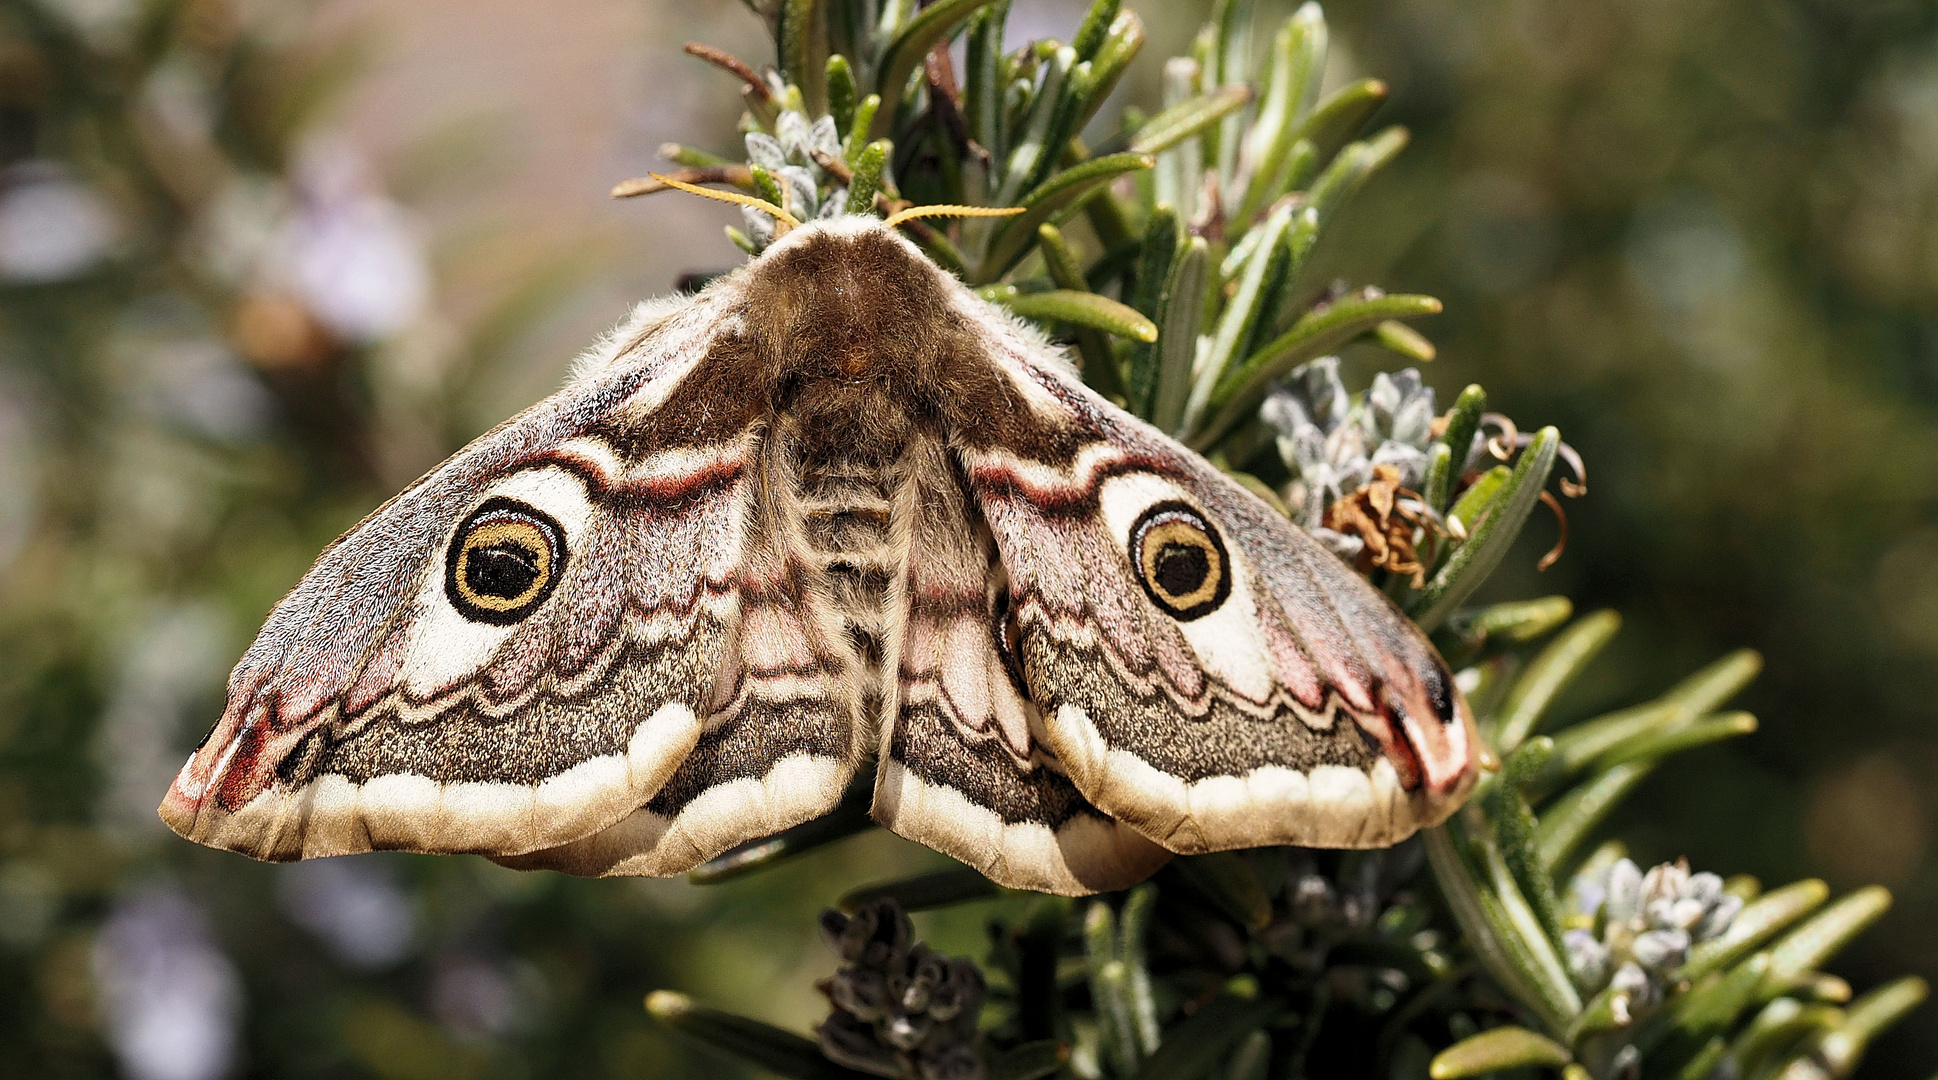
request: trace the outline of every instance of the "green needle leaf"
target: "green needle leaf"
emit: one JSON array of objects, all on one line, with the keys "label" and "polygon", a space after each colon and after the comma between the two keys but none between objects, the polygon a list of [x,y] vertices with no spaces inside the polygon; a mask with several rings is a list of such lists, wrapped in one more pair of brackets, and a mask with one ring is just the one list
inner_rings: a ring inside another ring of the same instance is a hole
[{"label": "green needle leaf", "polygon": [[1637,760],[1656,760],[1669,755],[1723,740],[1753,733],[1758,726],[1754,715],[1743,712],[1734,712],[1700,720],[1666,731],[1651,732],[1619,744],[1595,760],[1594,767],[1600,768]]},{"label": "green needle leaf", "polygon": [[1471,841],[1457,818],[1420,834],[1436,881],[1459,926],[1490,974],[1516,998],[1535,1011],[1551,1030],[1561,1031],[1583,1007],[1578,994],[1540,925],[1520,897],[1500,856],[1485,840]]},{"label": "green needle leaf", "polygon": [[937,42],[947,37],[972,14],[996,0],[937,0],[911,19],[885,50],[876,92],[884,106],[874,117],[869,133],[874,137],[886,135],[911,74]]},{"label": "green needle leaf", "polygon": [[[1469,658],[1485,649],[1526,643],[1550,633],[1569,620],[1573,613],[1573,603],[1564,596],[1550,596],[1532,600],[1505,602],[1478,609],[1462,609],[1451,616],[1435,638],[1435,644],[1452,665],[1459,667],[1470,662]],[[1448,448],[1435,444],[1431,452],[1445,454]]]},{"label": "green needle leaf", "polygon": [[1489,1030],[1469,1037],[1437,1054],[1430,1063],[1429,1074],[1434,1080],[1457,1080],[1502,1070],[1527,1067],[1560,1067],[1572,1062],[1572,1056],[1566,1048],[1542,1035],[1518,1026],[1509,1026]]},{"label": "green needle leaf", "polygon": [[1149,415],[1154,426],[1167,433],[1176,434],[1181,427],[1191,385],[1191,378],[1204,317],[1208,280],[1211,271],[1209,243],[1201,237],[1191,237],[1174,264],[1166,287],[1167,301],[1161,320],[1162,326],[1157,346],[1157,371]]},{"label": "green needle leaf", "polygon": [[1461,393],[1447,415],[1447,424],[1434,446],[1446,446],[1449,450],[1448,471],[1437,476],[1430,473],[1424,494],[1435,509],[1445,512],[1451,499],[1454,484],[1459,478],[1470,452],[1473,438],[1485,413],[1486,397],[1484,390],[1478,385],[1470,384]]},{"label": "green needle leaf", "polygon": [[892,147],[888,140],[877,140],[864,147],[853,164],[853,175],[849,188],[846,211],[851,214],[864,214],[873,212],[875,197],[879,190],[882,174]]},{"label": "green needle leaf", "polygon": [[793,1080],[864,1080],[866,1075],[837,1065],[825,1058],[816,1043],[800,1035],[753,1019],[697,1005],[685,994],[662,990],[646,995],[645,1010],[666,1026],[719,1052]]},{"label": "green needle leaf", "polygon": [[1806,879],[1763,894],[1745,905],[1722,935],[1695,945],[1680,974],[1683,978],[1695,980],[1733,964],[1779,932],[1821,905],[1829,896],[1829,888],[1822,880]]},{"label": "green needle leaf", "polygon": [[1832,904],[1789,933],[1771,949],[1771,965],[1761,988],[1761,996],[1766,1000],[1785,992],[1808,973],[1816,969],[1887,911],[1891,904],[1891,894],[1880,886],[1871,886],[1857,891]]},{"label": "green needle leaf", "polygon": [[1915,976],[1906,976],[1881,986],[1855,1001],[1846,1009],[1843,1024],[1822,1036],[1817,1051],[1834,1076],[1846,1076],[1855,1070],[1871,1040],[1899,1021],[1928,997],[1930,989],[1924,980]]},{"label": "green needle leaf", "polygon": [[1152,154],[1170,149],[1188,138],[1194,137],[1245,105],[1251,98],[1250,88],[1241,85],[1224,87],[1211,93],[1191,98],[1166,108],[1140,127],[1130,143],[1130,152]]},{"label": "green needle leaf", "polygon": [[1057,211],[1123,174],[1152,167],[1155,159],[1147,154],[1129,152],[1096,158],[1056,173],[1018,202],[1025,212],[1004,220],[990,242],[988,250],[970,283],[979,286],[995,281],[1022,259],[1036,239],[1036,230]]},{"label": "green needle leaf", "polygon": [[825,14],[822,0],[786,0],[782,13],[780,32],[782,74],[786,81],[800,87],[807,116],[814,117],[826,112],[828,99],[824,55],[827,51]]},{"label": "green needle leaf", "polygon": [[1550,643],[1535,657],[1512,687],[1489,726],[1494,729],[1494,746],[1497,752],[1509,753],[1534,731],[1543,715],[1556,696],[1571,683],[1621,627],[1619,614],[1605,610],[1580,619]]},{"label": "green needle leaf", "polygon": [[1550,426],[1538,432],[1529,446],[1523,449],[1494,506],[1473,526],[1466,541],[1456,548],[1409,606],[1416,623],[1428,631],[1436,627],[1492,573],[1514,541],[1538,499],[1554,463],[1560,443],[1558,430]]},{"label": "green needle leaf", "polygon": [[1362,79],[1341,88],[1315,107],[1296,136],[1312,143],[1318,160],[1327,160],[1341,148],[1364,124],[1367,118],[1388,98],[1388,85],[1376,79]]},{"label": "green needle leaf", "polygon": [[828,113],[834,120],[838,131],[846,131],[852,123],[859,96],[859,90],[849,60],[843,55],[835,54],[828,57],[825,70],[828,99]]},{"label": "green needle leaf", "polygon": [[1437,357],[1437,350],[1430,340],[1405,323],[1395,320],[1387,320],[1380,323],[1373,331],[1373,339],[1382,346],[1406,359],[1421,363],[1431,362]]},{"label": "green needle leaf", "polygon": [[1607,816],[1653,769],[1654,762],[1632,762],[1609,769],[1563,795],[1541,812],[1537,832],[1537,846],[1542,864],[1552,873],[1587,837]]},{"label": "green needle leaf", "polygon": [[1096,0],[1087,13],[1072,42],[1072,46],[1079,60],[1092,60],[1103,46],[1120,9],[1120,0]]},{"label": "green needle leaf", "polygon": [[1157,325],[1133,308],[1095,293],[1065,289],[1026,293],[1011,286],[997,286],[980,290],[978,294],[1027,318],[1048,321],[1059,321],[1100,330],[1139,341],[1150,342],[1158,339]]},{"label": "green needle leaf", "polygon": [[859,887],[845,894],[835,904],[843,912],[852,913],[869,903],[885,898],[895,900],[904,911],[912,912],[946,907],[996,898],[1002,894],[1002,889],[979,872],[968,866]]},{"label": "green needle leaf", "polygon": [[[1278,208],[1256,231],[1258,235],[1237,276],[1236,288],[1220,314],[1207,353],[1194,373],[1192,392],[1185,408],[1185,427],[1203,432],[1202,418],[1219,402],[1213,401],[1218,387],[1224,384],[1227,367],[1241,356],[1240,350],[1249,342],[1261,320],[1275,277],[1282,277],[1288,266],[1282,243],[1293,222],[1294,210],[1290,205]],[[1191,444],[1200,449],[1208,447],[1220,430],[1204,440],[1194,436]]]},{"label": "green needle leaf", "polygon": [[[1076,254],[1055,225],[1046,223],[1038,227],[1039,250],[1059,291],[1073,293],[1079,298],[1094,297],[1114,306],[1107,309],[1093,303],[1086,308],[1097,308],[1103,313],[1091,312],[1091,322],[1078,322],[1075,335],[1085,381],[1106,398],[1124,398],[1123,378],[1117,359],[1103,333],[1103,329],[1147,343],[1156,341],[1156,326],[1134,309],[1091,293]],[[1122,316],[1126,312],[1138,317],[1142,323],[1128,323]],[[1094,324],[1100,320],[1110,323],[1110,327],[1100,327]]]},{"label": "green needle leaf", "polygon": [[1215,417],[1193,438],[1194,446],[1210,446],[1237,422],[1252,414],[1268,393],[1271,383],[1304,362],[1331,352],[1393,318],[1432,315],[1442,311],[1441,301],[1429,296],[1399,294],[1367,298],[1344,299],[1320,311],[1308,312],[1283,334],[1256,350],[1234,369],[1224,375],[1210,395],[1206,410]]},{"label": "green needle leaf", "polygon": [[[1132,306],[1162,327],[1170,297],[1171,272],[1183,234],[1182,224],[1177,214],[1168,207],[1157,207],[1149,215],[1140,246],[1134,289],[1128,298]],[[1132,413],[1148,419],[1158,376],[1158,346],[1155,342],[1135,344],[1129,351],[1126,364],[1127,401]]]},{"label": "green needle leaf", "polygon": [[1232,221],[1242,228],[1285,190],[1290,177],[1286,166],[1298,136],[1301,116],[1318,89],[1323,75],[1328,43],[1327,27],[1317,5],[1309,2],[1283,23],[1275,34],[1268,57],[1270,71],[1258,116],[1245,137],[1240,156],[1246,183]]}]

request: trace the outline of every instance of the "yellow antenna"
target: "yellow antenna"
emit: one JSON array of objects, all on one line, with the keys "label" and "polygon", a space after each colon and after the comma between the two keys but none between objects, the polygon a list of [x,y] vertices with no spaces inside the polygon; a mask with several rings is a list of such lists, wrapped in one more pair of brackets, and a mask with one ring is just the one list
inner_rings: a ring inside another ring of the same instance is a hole
[{"label": "yellow antenna", "polygon": [[766,200],[736,192],[705,188],[655,173],[649,173],[652,179],[673,188],[704,197],[751,207],[767,214],[788,228],[801,226],[800,220],[782,208]]},{"label": "yellow antenna", "polygon": [[885,219],[884,226],[891,228],[913,219],[938,216],[961,217],[1003,217],[1023,213],[1026,208],[1020,207],[998,208],[948,204],[908,207]]}]

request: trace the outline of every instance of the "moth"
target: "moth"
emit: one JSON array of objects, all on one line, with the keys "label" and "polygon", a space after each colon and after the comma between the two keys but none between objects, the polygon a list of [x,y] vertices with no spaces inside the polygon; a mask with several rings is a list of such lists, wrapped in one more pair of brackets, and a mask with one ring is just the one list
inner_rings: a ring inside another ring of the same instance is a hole
[{"label": "moth", "polygon": [[580,361],[565,388],[473,442],[339,538],[275,609],[230,678],[225,712],[173,781],[159,813],[184,838],[274,861],[385,850],[478,853],[510,866],[592,875],[670,875],[829,811],[872,758],[876,820],[1014,887],[1080,896],[1141,881],[1172,855],[1266,845],[1384,847],[1449,816],[1474,784],[1479,745],[1471,713],[1435,650],[1381,593],[1273,509],[1191,451],[1098,396],[1041,334],[980,299],[878,218],[854,215],[801,226],[695,296],[647,302]]}]

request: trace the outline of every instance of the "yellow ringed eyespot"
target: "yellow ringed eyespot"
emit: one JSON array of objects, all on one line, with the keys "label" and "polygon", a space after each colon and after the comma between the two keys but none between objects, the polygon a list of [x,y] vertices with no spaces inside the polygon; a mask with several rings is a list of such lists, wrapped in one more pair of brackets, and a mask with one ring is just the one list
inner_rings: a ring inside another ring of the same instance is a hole
[{"label": "yellow ringed eyespot", "polygon": [[456,530],[446,556],[445,591],[451,603],[469,620],[495,625],[510,625],[526,618],[545,601],[563,572],[567,556],[563,532],[551,517],[527,504],[497,496],[477,507]]},{"label": "yellow ringed eyespot", "polygon": [[1218,531],[1193,507],[1181,501],[1166,501],[1146,509],[1130,530],[1129,555],[1138,581],[1153,603],[1180,621],[1192,621],[1218,609],[1230,595],[1232,574],[1228,552]]}]

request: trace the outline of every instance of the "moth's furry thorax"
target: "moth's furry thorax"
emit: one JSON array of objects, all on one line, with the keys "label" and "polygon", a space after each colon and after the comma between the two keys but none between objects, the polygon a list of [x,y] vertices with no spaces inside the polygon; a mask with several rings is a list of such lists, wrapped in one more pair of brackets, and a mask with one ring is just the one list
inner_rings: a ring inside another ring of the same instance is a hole
[{"label": "moth's furry thorax", "polygon": [[748,267],[741,279],[740,334],[718,343],[724,359],[763,378],[770,414],[787,417],[811,448],[838,457],[886,462],[896,456],[915,426],[932,426],[948,406],[952,360],[974,349],[968,329],[952,310],[941,274],[906,243],[884,229],[809,229]]}]

